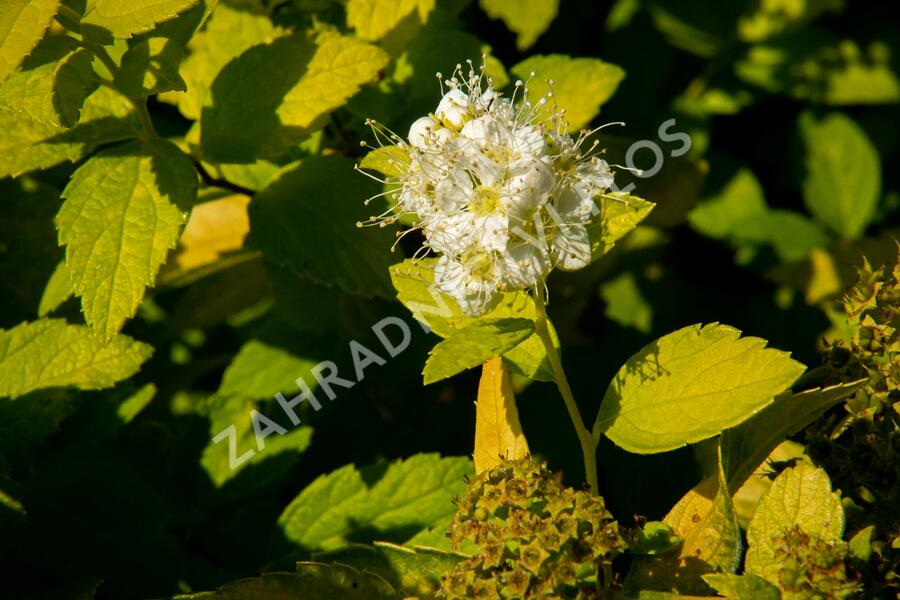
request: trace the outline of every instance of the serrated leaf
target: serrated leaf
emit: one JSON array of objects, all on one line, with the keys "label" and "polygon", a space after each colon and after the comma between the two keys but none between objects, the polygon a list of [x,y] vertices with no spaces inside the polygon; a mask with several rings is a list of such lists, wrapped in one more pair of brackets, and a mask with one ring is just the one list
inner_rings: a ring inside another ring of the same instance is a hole
[{"label": "serrated leaf", "polygon": [[149,31],[159,24],[173,19],[183,12],[198,4],[198,0],[154,0],[150,2],[136,2],[132,0],[88,0],[81,24],[97,28],[119,39],[127,39],[137,34]]},{"label": "serrated leaf", "polygon": [[44,35],[60,5],[59,0],[10,0],[4,2],[3,9],[0,13],[0,83],[4,82],[19,66],[31,52]]},{"label": "serrated leaf", "polygon": [[63,54],[61,57],[15,72],[0,88],[0,103],[10,110],[25,114],[31,121],[56,127],[71,127],[78,121],[86,98],[97,88],[97,82],[94,76],[90,53],[84,49],[76,49]]},{"label": "serrated leaf", "polygon": [[420,547],[411,548],[383,542],[375,542],[373,546],[355,544],[329,552],[313,555],[316,561],[347,565],[360,571],[377,574],[406,596],[421,598],[432,597],[439,589],[442,576],[467,557],[458,553]]},{"label": "serrated leaf", "polygon": [[473,474],[471,462],[466,457],[442,458],[436,454],[420,454],[410,458],[392,463],[384,470],[376,466],[361,472],[351,464],[318,478],[298,495],[283,512],[277,523],[285,541],[275,548],[277,555],[300,550],[334,549],[360,537],[390,537],[391,541],[402,542],[456,511],[451,501],[465,489],[464,476]]},{"label": "serrated leaf", "polygon": [[773,537],[783,534],[796,526],[805,532],[831,542],[840,540],[844,526],[844,513],[839,494],[831,492],[831,483],[825,471],[803,462],[781,473],[775,480],[769,493],[761,500],[747,532],[748,548],[745,561],[745,572],[762,577],[778,585],[781,565],[776,561]]},{"label": "serrated leaf", "polygon": [[506,319],[482,319],[454,332],[431,350],[423,371],[424,381],[426,385],[452,376],[463,371],[480,365],[492,357],[501,356],[534,334],[534,322],[528,319],[514,318]]},{"label": "serrated leaf", "polygon": [[388,270],[392,260],[390,249],[395,239],[389,230],[380,228],[358,228],[355,224],[368,218],[369,213],[364,204],[365,199],[377,193],[377,187],[369,179],[353,172],[353,161],[337,156],[314,156],[287,170],[254,198],[249,207],[252,245],[262,250],[270,260],[287,267],[302,276],[324,285],[336,285],[350,293],[367,297],[391,295]]},{"label": "serrated leaf", "polygon": [[147,287],[151,285],[169,250],[175,246],[188,209],[195,199],[198,181],[190,159],[171,143],[159,139],[127,144],[101,152],[84,163],[73,175],[63,194],[66,200],[57,217],[60,243],[66,245],[66,260],[76,294],[82,297],[82,305],[87,323],[104,337],[114,336],[128,318],[134,315]]},{"label": "serrated leaf", "polygon": [[63,259],[57,266],[48,281],[40,300],[38,311],[38,316],[43,317],[54,311],[64,302],[74,294],[69,272]]},{"label": "serrated leaf", "polygon": [[647,217],[654,208],[656,204],[625,193],[613,192],[601,196],[598,200],[599,215],[594,216],[588,226],[588,230],[591,241],[592,253],[592,260],[596,260],[611,250],[617,241],[631,231]]},{"label": "serrated leaf", "polygon": [[517,46],[519,50],[524,50],[533,45],[544,31],[550,26],[558,11],[559,0],[531,0],[527,2],[512,0],[480,0],[480,5],[490,18],[502,20],[510,30],[517,34]]},{"label": "serrated leaf", "polygon": [[64,320],[42,319],[29,323],[23,323],[9,330],[0,330],[0,396],[17,397],[34,390],[55,387],[75,387],[79,389],[90,390],[108,388],[138,372],[140,365],[152,354],[152,348],[121,334],[104,340],[97,336],[87,327],[67,324]]},{"label": "serrated leaf", "polygon": [[866,382],[862,381],[804,391],[796,394],[786,393],[778,396],[773,403],[743,423],[722,433],[721,442],[723,466],[730,489],[734,494],[753,472],[783,440],[797,433],[816,420],[829,409],[851,395]]},{"label": "serrated leaf", "polygon": [[[373,81],[388,62],[388,55],[381,49],[351,37],[325,33],[314,40],[297,33],[249,49],[223,68],[212,85],[208,104],[204,106],[201,118],[201,143],[204,159],[214,162],[251,162],[259,158],[278,156],[324,124],[330,112],[341,106],[365,84]],[[248,114],[256,115],[250,120],[246,119]]]},{"label": "serrated leaf", "polygon": [[512,67],[511,73],[523,80],[529,79],[531,72],[535,74],[529,83],[529,99],[535,103],[552,89],[547,82],[552,80],[553,101],[561,108],[566,110],[565,117],[569,124],[570,130],[576,131],[586,126],[599,112],[601,107],[615,92],[626,73],[619,67],[593,58],[574,58],[564,55],[535,55]]},{"label": "serrated leaf", "polygon": [[739,575],[731,573],[716,573],[703,576],[703,580],[719,594],[729,600],[781,600],[781,595],[778,588],[773,586],[764,579],[751,574]]},{"label": "serrated leaf", "polygon": [[186,85],[179,74],[179,65],[184,55],[184,49],[175,41],[160,37],[151,37],[131,46],[121,59],[121,65],[115,76],[115,86],[129,97],[141,98],[162,92],[173,90],[186,90]]},{"label": "serrated leaf", "polygon": [[430,13],[434,8],[436,0],[349,0],[346,7],[347,25],[354,30],[359,38],[368,41],[377,41],[387,36],[409,19],[416,19],[419,24],[425,23]]},{"label": "serrated leaf", "polygon": [[298,563],[298,573],[277,572],[265,573],[259,577],[237,580],[226,584],[215,591],[175,595],[171,600],[288,600],[294,598],[302,598],[306,600],[331,600],[338,598],[345,600],[395,600],[397,595],[394,589],[382,578],[372,573],[361,572],[349,566],[337,564],[329,565],[310,562]]},{"label": "serrated leaf", "polygon": [[529,448],[519,420],[514,394],[508,371],[500,358],[496,357],[485,362],[483,368],[478,390],[476,409],[475,438],[473,456],[476,473],[481,473],[497,465],[503,460],[517,460],[529,455]]},{"label": "serrated leaf", "polygon": [[717,239],[726,239],[735,234],[745,220],[768,211],[763,190],[757,178],[749,169],[743,168],[738,170],[717,195],[704,201],[693,209],[688,216],[689,223],[697,231],[707,236]]},{"label": "serrated leaf", "polygon": [[881,189],[881,168],[878,153],[862,129],[846,115],[836,113],[817,121],[811,114],[807,113],[800,118],[800,130],[806,146],[805,164],[806,174],[803,185],[804,200],[807,207],[813,214],[835,232],[847,239],[855,239],[861,236],[875,214]]},{"label": "serrated leaf", "polygon": [[629,575],[627,583],[628,587],[662,590],[675,590],[683,594],[704,594],[708,589],[701,576],[716,571],[732,571],[738,566],[741,553],[741,534],[731,498],[724,480],[724,474],[719,466],[716,474],[710,476],[686,494],[669,512],[663,520],[683,542],[677,552],[664,554],[654,558],[638,558]]},{"label": "serrated leaf", "polygon": [[[453,298],[439,292],[433,285],[435,258],[414,261],[408,260],[390,267],[391,278],[399,300],[411,311],[416,319],[430,327],[437,335],[446,338],[456,331],[478,321],[463,314]],[[532,380],[553,381],[552,367],[543,345],[536,333],[505,354],[504,359],[518,372]],[[533,298],[523,291],[506,293],[496,308],[482,317],[490,319],[507,318],[521,318],[533,321],[537,316]],[[551,335],[557,348],[559,343],[551,325]]]},{"label": "serrated leaf", "polygon": [[0,130],[5,133],[0,138],[0,177],[11,175],[15,177],[32,170],[49,168],[67,161],[77,161],[100,145],[133,137],[141,130],[133,107],[128,100],[109,88],[99,87],[85,102],[78,125],[71,129],[67,129],[36,121],[19,112],[0,105]]},{"label": "serrated leaf", "polygon": [[267,14],[253,4],[243,4],[238,7],[225,3],[220,3],[210,17],[204,29],[192,37],[188,45],[189,54],[183,62],[179,71],[185,82],[187,89],[183,92],[161,94],[160,100],[175,103],[182,114],[188,119],[200,120],[202,106],[211,104],[209,93],[213,82],[224,66],[247,49],[270,40],[281,31],[273,25]]},{"label": "serrated leaf", "polygon": [[776,395],[788,388],[806,369],[803,365],[791,359],[788,353],[766,348],[766,340],[752,337],[740,337],[740,331],[732,327],[713,323],[705,326],[696,325],[683,328],[648,345],[626,362],[608,388],[594,426],[595,433],[602,432],[623,449],[639,453],[658,453],[709,438],[744,421],[771,403]]}]

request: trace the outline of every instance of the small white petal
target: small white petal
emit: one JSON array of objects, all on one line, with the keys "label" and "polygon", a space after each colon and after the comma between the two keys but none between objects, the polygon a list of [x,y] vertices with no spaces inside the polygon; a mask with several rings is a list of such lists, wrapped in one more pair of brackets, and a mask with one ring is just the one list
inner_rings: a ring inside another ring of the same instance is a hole
[{"label": "small white petal", "polygon": [[554,237],[551,246],[551,253],[556,266],[564,270],[574,271],[585,267],[591,263],[591,247],[587,229],[581,225],[571,225],[558,231]]},{"label": "small white petal", "polygon": [[459,130],[464,123],[468,112],[468,96],[459,89],[455,88],[447,92],[442,98],[435,113],[438,118],[444,123],[444,125],[455,130]]}]

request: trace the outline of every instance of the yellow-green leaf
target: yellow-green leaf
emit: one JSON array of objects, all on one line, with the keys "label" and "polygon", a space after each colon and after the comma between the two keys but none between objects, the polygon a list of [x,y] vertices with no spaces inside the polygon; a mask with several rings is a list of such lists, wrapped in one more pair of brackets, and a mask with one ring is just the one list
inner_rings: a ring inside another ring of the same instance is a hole
[{"label": "yellow-green leaf", "polygon": [[502,360],[498,357],[494,357],[484,363],[480,380],[476,405],[475,439],[473,456],[476,474],[490,469],[504,460],[514,460],[522,458],[529,454],[528,444],[521,427],[509,374]]},{"label": "yellow-green leaf", "polygon": [[743,575],[737,575],[733,573],[716,573],[703,576],[703,580],[728,600],[781,600],[781,595],[778,589],[763,579],[754,575],[747,574]]},{"label": "yellow-green leaf", "polygon": [[770,491],[761,501],[747,531],[748,548],[745,565],[746,572],[757,575],[778,584],[780,566],[776,560],[771,538],[785,533],[796,526],[805,532],[831,542],[840,540],[844,526],[844,513],[839,494],[832,492],[831,483],[825,471],[802,461],[794,467],[784,471],[776,478]]},{"label": "yellow-green leaf", "polygon": [[363,169],[368,169],[376,171],[388,177],[399,177],[408,165],[410,161],[409,154],[398,146],[394,145],[390,145],[373,149],[360,161],[359,167]]},{"label": "yellow-green leaf", "polygon": [[147,287],[151,285],[169,250],[175,246],[188,209],[196,196],[198,181],[190,159],[171,143],[156,140],[131,143],[104,151],[91,158],[74,173],[63,194],[66,200],[57,217],[60,243],[66,245],[66,259],[75,293],[82,297],[83,313],[88,324],[106,338],[115,334],[127,319],[134,315]]},{"label": "yellow-green leaf", "polygon": [[137,372],[140,366],[152,353],[152,348],[127,336],[117,334],[106,341],[85,326],[71,325],[60,319],[42,319],[37,321],[22,323],[9,330],[0,330],[0,395],[14,398],[35,390],[53,387],[73,387],[89,390],[107,388]]},{"label": "yellow-green leaf", "polygon": [[378,41],[386,36],[408,20],[412,19],[420,24],[425,23],[430,13],[434,8],[435,0],[349,0],[346,9],[348,26],[354,29],[359,38],[369,41]]},{"label": "yellow-green leaf", "polygon": [[631,231],[647,217],[656,205],[631,194],[619,192],[610,192],[598,198],[599,215],[593,217],[588,229],[592,248],[592,260],[596,260],[611,250],[617,241]]},{"label": "yellow-green leaf", "polygon": [[58,263],[58,264],[47,283],[39,303],[38,316],[43,317],[54,311],[65,301],[73,295],[72,285],[70,276],[64,260]]},{"label": "yellow-green leaf", "polygon": [[573,58],[569,56],[556,54],[533,56],[511,68],[511,72],[522,80],[527,80],[534,72],[534,76],[529,83],[529,99],[535,102],[552,89],[547,81],[552,81],[553,98],[549,101],[555,101],[559,108],[565,109],[565,116],[571,130],[577,130],[586,126],[599,112],[601,107],[615,92],[626,73],[619,67],[594,58]]},{"label": "yellow-green leaf", "polygon": [[383,50],[352,37],[325,32],[314,39],[299,33],[277,39],[269,44],[254,46],[224,67],[214,81],[201,118],[201,143],[205,159],[214,162],[251,162],[258,158],[279,155],[324,124],[329,113],[342,105],[365,84],[376,79],[380,71],[387,66],[389,57]]},{"label": "yellow-green leaf", "polygon": [[118,93],[106,87],[99,87],[85,102],[79,122],[74,128],[68,129],[36,121],[23,113],[0,105],[0,158],[0,177],[20,175],[33,170],[48,168],[67,161],[77,161],[99,145],[132,137],[141,129],[132,104]]},{"label": "yellow-green leaf", "polygon": [[0,84],[16,70],[22,62],[31,52],[44,35],[59,7],[59,0],[4,0],[0,18]]},{"label": "yellow-green leaf", "polygon": [[122,56],[120,69],[116,72],[115,81],[116,87],[130,97],[139,98],[171,90],[186,90],[186,85],[178,73],[178,68],[184,54],[183,48],[175,41],[161,37],[150,37],[134,45]]},{"label": "yellow-green leaf", "polygon": [[280,32],[261,8],[249,3],[233,6],[227,3],[219,3],[202,31],[192,37],[188,45],[189,54],[182,64],[179,72],[186,84],[187,89],[183,92],[169,92],[161,95],[159,100],[175,103],[186,118],[194,120],[200,119],[202,106],[209,104],[208,98],[211,86],[217,75],[227,63],[251,47],[269,41]]},{"label": "yellow-green leaf", "polygon": [[860,127],[848,117],[839,113],[832,114],[821,120],[816,120],[810,113],[801,116],[800,129],[806,148],[805,164],[806,176],[803,186],[804,201],[808,209],[820,220],[837,233],[848,239],[855,239],[861,235],[875,214],[881,191],[881,165],[877,150]]},{"label": "yellow-green leaf", "polygon": [[[446,338],[458,330],[474,323],[476,319],[466,316],[452,298],[439,292],[433,283],[435,259],[408,260],[390,267],[391,277],[399,299],[413,314],[416,319],[430,327],[437,335]],[[544,381],[553,381],[551,363],[537,334],[533,335],[504,355],[504,359],[517,371],[529,378]],[[482,317],[490,319],[513,317],[534,321],[537,316],[533,298],[523,291],[506,293],[496,308]],[[551,328],[554,345],[558,347],[555,330]]]},{"label": "yellow-green leaf", "polygon": [[628,360],[607,389],[594,429],[605,434],[620,447],[636,453],[658,453],[706,439],[740,423],[769,405],[775,396],[789,387],[806,368],[792,359],[788,353],[766,348],[766,341],[759,338],[740,336],[740,331],[732,327],[714,323],[704,326],[696,325],[683,328],[648,345]]},{"label": "yellow-green leaf", "polygon": [[78,121],[85,100],[97,87],[91,63],[92,59],[90,53],[83,49],[76,49],[65,53],[66,47],[60,47],[61,57],[56,60],[52,59],[30,68],[21,70],[13,74],[0,88],[0,103],[8,109],[22,113],[35,122],[58,127],[71,127]]},{"label": "yellow-green leaf", "polygon": [[773,403],[737,427],[723,431],[721,439],[723,466],[730,489],[734,494],[753,472],[784,439],[797,433],[839,402],[851,395],[866,382],[862,381],[804,391],[796,394],[788,392],[777,397]]},{"label": "yellow-green leaf", "polygon": [[521,50],[528,49],[550,25],[557,14],[558,10],[559,0],[529,0],[524,2],[520,0],[480,0],[480,5],[490,18],[502,20],[510,30],[517,34],[517,47]]},{"label": "yellow-green leaf", "polygon": [[664,554],[654,558],[639,558],[629,573],[628,587],[660,590],[675,590],[684,594],[704,594],[708,589],[701,576],[716,571],[733,571],[738,565],[741,552],[741,535],[732,501],[720,466],[715,474],[704,480],[687,493],[669,512],[663,520],[683,542],[678,551]]},{"label": "yellow-green leaf", "polygon": [[109,33],[115,38],[126,39],[138,34],[151,30],[158,24],[172,19],[197,4],[199,0],[153,0],[149,1],[121,0],[88,0],[81,24],[98,28]]},{"label": "yellow-green leaf", "polygon": [[500,319],[479,319],[472,324],[454,332],[432,349],[426,362],[423,372],[425,384],[429,384],[452,376],[463,371],[480,365],[493,356],[501,356],[534,334],[534,322],[528,319],[516,318],[502,318]]}]

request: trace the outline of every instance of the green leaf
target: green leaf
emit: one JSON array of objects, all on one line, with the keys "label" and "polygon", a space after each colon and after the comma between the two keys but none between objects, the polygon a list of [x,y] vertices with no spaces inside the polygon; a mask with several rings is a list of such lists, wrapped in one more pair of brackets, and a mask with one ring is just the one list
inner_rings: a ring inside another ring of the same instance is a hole
[{"label": "green leaf", "polygon": [[511,68],[511,73],[524,80],[535,74],[528,85],[529,99],[535,103],[551,89],[547,81],[552,81],[553,100],[561,108],[565,109],[565,114],[570,130],[578,130],[587,125],[599,112],[600,108],[615,92],[626,73],[619,67],[593,58],[574,58],[564,55],[553,54],[533,56]]},{"label": "green leaf", "polygon": [[729,600],[781,600],[779,589],[770,584],[766,580],[751,574],[739,575],[731,573],[716,573],[703,576],[703,580],[719,594]]},{"label": "green leaf", "polygon": [[85,102],[78,125],[71,129],[67,129],[36,121],[20,112],[0,105],[0,131],[5,132],[0,138],[0,177],[15,176],[37,169],[45,169],[67,161],[77,161],[100,145],[133,137],[141,130],[132,104],[114,90],[100,86]]},{"label": "green leaf", "polygon": [[795,394],[788,392],[778,396],[772,404],[738,426],[724,431],[721,437],[723,467],[730,490],[735,493],[758,467],[783,440],[799,432],[808,425],[815,421],[829,409],[848,397],[865,384],[864,381],[808,390]]},{"label": "green leaf", "polygon": [[405,166],[409,164],[410,159],[408,153],[396,145],[390,145],[373,149],[360,161],[359,167],[363,169],[368,169],[376,171],[386,176],[395,178],[400,176],[404,171]]},{"label": "green leaf", "polygon": [[420,547],[411,548],[383,542],[375,542],[373,546],[368,546],[355,544],[329,552],[313,555],[316,561],[347,565],[363,572],[373,573],[383,578],[402,594],[419,598],[432,598],[440,586],[441,576],[467,557],[458,553]]},{"label": "green leaf", "polygon": [[612,192],[599,197],[598,203],[600,212],[599,217],[594,217],[588,226],[588,230],[592,246],[592,260],[596,260],[611,250],[617,241],[631,231],[647,217],[656,205],[628,193]]},{"label": "green leaf", "polygon": [[137,34],[149,31],[159,24],[173,19],[183,12],[198,4],[198,0],[155,0],[151,2],[137,2],[130,0],[87,0],[84,16],[81,21],[82,26],[86,25],[98,28],[118,39],[127,39]]},{"label": "green leaf", "polygon": [[295,379],[302,377],[311,384],[314,380],[310,375],[311,370],[319,361],[296,355],[286,349],[266,343],[260,340],[250,340],[242,346],[224,373],[221,384],[217,393],[224,395],[235,395],[251,399],[263,399],[270,398],[276,393],[295,388]]},{"label": "green leaf", "polygon": [[389,230],[380,228],[358,228],[355,224],[368,218],[368,210],[364,205],[365,199],[377,193],[378,189],[369,179],[355,172],[352,160],[337,156],[313,156],[286,170],[271,184],[255,196],[249,207],[251,227],[250,242],[265,253],[268,258],[317,283],[337,286],[350,293],[368,297],[376,296],[390,297],[389,267],[392,261],[390,249],[395,239]]},{"label": "green leaf", "polygon": [[[330,112],[341,106],[365,84],[375,80],[388,61],[388,55],[381,49],[353,38],[325,32],[313,40],[298,32],[249,49],[223,68],[212,84],[208,105],[204,105],[201,120],[201,143],[204,159],[214,162],[251,162],[258,158],[277,157],[324,124]],[[247,119],[248,114],[254,115],[254,119]]]},{"label": "green leaf", "polygon": [[850,555],[854,558],[864,562],[868,561],[873,550],[872,544],[872,540],[875,533],[875,525],[870,525],[860,530],[852,536],[848,544]]},{"label": "green leaf", "polygon": [[531,0],[527,2],[512,0],[480,0],[480,5],[490,18],[502,20],[510,30],[517,34],[517,46],[519,50],[524,50],[533,45],[542,33],[546,31],[557,14],[558,10],[559,0]]},{"label": "green leaf", "polygon": [[681,538],[676,535],[671,527],[663,522],[659,521],[646,522],[637,532],[635,541],[629,547],[629,552],[638,555],[653,555],[665,553],[679,546],[682,542]]},{"label": "green leaf", "polygon": [[843,6],[842,0],[802,0],[795,3],[761,2],[751,3],[744,15],[738,20],[738,35],[745,42],[756,42],[770,38],[803,24],[811,20],[820,14],[829,11],[838,12]]},{"label": "green leaf", "polygon": [[90,52],[84,49],[78,49],[66,52],[66,48],[61,47],[62,55],[57,59],[52,59],[37,65],[30,65],[31,60],[25,62],[27,67],[13,74],[0,88],[0,103],[8,109],[21,113],[34,122],[50,125],[54,127],[71,127],[78,121],[86,98],[96,89],[97,83],[93,72]]},{"label": "green leaf", "polygon": [[642,333],[649,334],[652,327],[653,308],[644,297],[633,274],[629,272],[625,272],[616,278],[603,284],[600,291],[600,295],[606,303],[604,314],[611,320],[625,327],[633,327]]},{"label": "green leaf", "polygon": [[619,446],[632,452],[646,454],[662,452],[709,438],[744,421],[771,403],[774,397],[790,386],[806,370],[803,365],[791,359],[788,353],[766,348],[766,341],[759,338],[740,336],[740,331],[732,327],[715,323],[704,326],[696,325],[683,328],[648,345],[626,362],[608,388],[594,427],[595,434],[603,433]]},{"label": "green leaf", "polygon": [[66,199],[57,217],[60,243],[66,245],[66,261],[76,294],[82,297],[83,313],[88,324],[106,338],[113,336],[135,312],[144,294],[145,287],[151,285],[169,250],[175,246],[188,209],[196,197],[198,181],[190,159],[171,143],[159,139],[127,144],[101,152],[84,163],[73,175],[63,194]]},{"label": "green leaf", "polygon": [[770,246],[781,262],[791,262],[807,258],[815,248],[828,248],[830,238],[822,227],[802,214],[786,210],[768,210],[744,219],[735,230],[733,236],[733,243],[740,248],[751,248],[761,246]]},{"label": "green leaf", "polygon": [[896,103],[900,98],[900,79],[891,64],[892,51],[890,40],[869,40],[863,47],[859,41],[839,38],[828,31],[812,26],[806,26],[800,29],[748,47],[746,54],[735,63],[734,71],[738,77],[771,93],[782,93],[800,99],[833,105]]},{"label": "green leaf", "polygon": [[701,576],[716,571],[733,571],[739,564],[741,553],[741,534],[731,496],[724,481],[724,474],[718,465],[717,473],[704,480],[687,493],[669,512],[662,521],[683,541],[677,552],[664,553],[656,557],[641,557],[636,560],[626,582],[628,589],[676,590],[682,594],[705,594],[708,589]]},{"label": "green leaf", "polygon": [[140,98],[171,90],[186,90],[186,85],[179,75],[178,68],[185,52],[177,42],[161,37],[152,37],[143,40],[130,48],[122,57],[120,69],[116,73],[115,86],[130,97]]},{"label": "green leaf", "polygon": [[425,385],[453,376],[463,371],[480,365],[492,357],[504,354],[530,337],[534,332],[534,322],[527,319],[513,318],[503,319],[481,319],[451,334],[431,350],[423,371]]},{"label": "green leaf", "polygon": [[38,311],[38,316],[43,317],[54,311],[64,302],[75,293],[72,288],[71,278],[67,267],[65,261],[61,261],[56,268],[48,281],[40,300]]},{"label": "green leaf", "polygon": [[[438,335],[445,338],[477,321],[463,313],[452,298],[441,293],[433,286],[435,258],[414,261],[408,260],[390,267],[391,278],[399,299],[413,314],[416,319],[429,327]],[[552,367],[543,345],[536,333],[505,354],[503,359],[520,373],[530,379],[545,381],[553,381]],[[487,319],[520,318],[534,321],[537,316],[533,298],[523,291],[506,293],[496,308],[482,317]],[[554,345],[558,347],[555,331],[551,328]]]},{"label": "green leaf", "polygon": [[338,598],[345,600],[395,600],[397,595],[393,588],[380,577],[372,573],[358,571],[349,566],[336,564],[332,565],[308,562],[298,563],[298,573],[274,572],[266,573],[259,577],[237,580],[224,585],[214,592],[205,592],[176,595],[171,600],[286,600],[298,598],[305,600],[332,600]]},{"label": "green leaf", "polygon": [[216,77],[225,65],[248,49],[269,40],[280,32],[262,9],[248,3],[235,6],[225,3],[219,3],[203,30],[190,39],[188,46],[189,54],[183,62],[179,71],[187,89],[183,92],[162,94],[160,100],[175,103],[182,114],[188,119],[200,120],[202,106],[211,104],[210,89]]},{"label": "green leaf", "polygon": [[29,323],[23,323],[9,330],[0,330],[0,396],[17,397],[34,390],[55,387],[74,387],[89,390],[108,388],[133,375],[152,353],[152,348],[121,334],[105,340],[98,337],[87,327],[67,324],[63,319],[43,319]]},{"label": "green leaf", "polygon": [[878,153],[863,131],[854,121],[842,114],[835,113],[818,121],[809,113],[805,113],[799,120],[800,130],[806,146],[805,166],[806,174],[803,185],[804,200],[808,209],[819,219],[834,231],[846,239],[855,239],[862,235],[875,213],[881,189],[881,171]]},{"label": "green leaf", "polygon": [[741,167],[717,195],[706,200],[694,208],[688,215],[689,224],[697,231],[707,236],[717,239],[726,239],[738,232],[746,219],[765,213],[768,209],[762,187],[752,171]]},{"label": "green leaf", "polygon": [[4,82],[19,66],[31,52],[44,35],[59,7],[59,0],[5,0],[0,15],[0,83]]},{"label": "green leaf", "polygon": [[839,494],[831,492],[831,483],[825,471],[802,461],[794,467],[786,470],[777,477],[767,495],[761,500],[747,531],[748,548],[745,565],[746,572],[762,577],[777,585],[779,581],[780,566],[776,559],[775,550],[772,543],[773,537],[780,535],[796,526],[805,532],[831,542],[840,540],[844,526],[844,513]]},{"label": "green leaf", "polygon": [[[210,419],[210,442],[204,450],[200,462],[213,484],[231,498],[242,496],[278,481],[293,467],[310,444],[313,431],[308,425],[292,426],[283,413],[274,413],[270,418],[287,431],[283,434],[257,435],[254,425],[254,417],[262,431],[266,423],[259,417],[261,406],[243,396],[214,395],[207,400],[201,411]],[[222,433],[233,427],[232,433]]]},{"label": "green leaf", "polygon": [[377,41],[389,35],[410,20],[419,24],[425,23],[430,12],[434,9],[435,0],[349,0],[346,7],[347,19],[347,25],[354,30],[359,38],[368,41]]},{"label": "green leaf", "polygon": [[407,459],[391,463],[385,470],[377,465],[361,472],[351,464],[318,478],[299,494],[284,511],[277,522],[284,539],[283,544],[275,548],[277,555],[299,550],[334,549],[360,537],[389,537],[391,541],[402,542],[455,512],[451,500],[465,489],[464,477],[473,473],[471,461],[463,457],[443,458],[436,454],[419,454]]}]

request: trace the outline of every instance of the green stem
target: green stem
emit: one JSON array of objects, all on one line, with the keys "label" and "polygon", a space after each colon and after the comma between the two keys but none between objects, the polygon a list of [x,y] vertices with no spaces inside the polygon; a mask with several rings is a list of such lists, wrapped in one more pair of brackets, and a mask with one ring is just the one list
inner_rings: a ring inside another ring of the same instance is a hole
[{"label": "green stem", "polygon": [[535,321],[535,331],[542,343],[549,358],[553,372],[555,383],[562,397],[570,418],[576,431],[582,451],[586,477],[592,493],[597,496],[599,490],[596,457],[597,444],[585,426],[559,357],[553,343],[548,324],[542,287],[539,285],[535,291],[535,302],[537,314]]}]

